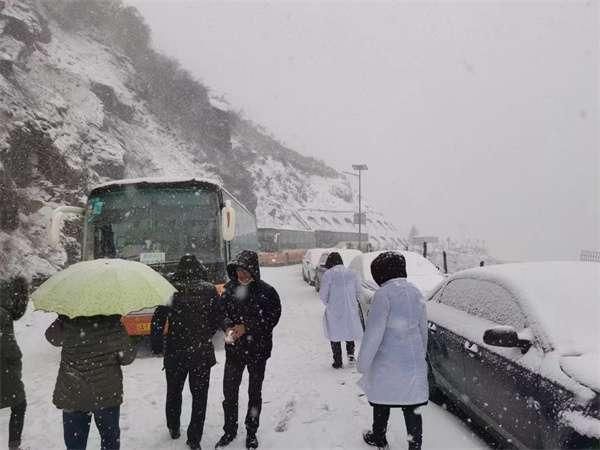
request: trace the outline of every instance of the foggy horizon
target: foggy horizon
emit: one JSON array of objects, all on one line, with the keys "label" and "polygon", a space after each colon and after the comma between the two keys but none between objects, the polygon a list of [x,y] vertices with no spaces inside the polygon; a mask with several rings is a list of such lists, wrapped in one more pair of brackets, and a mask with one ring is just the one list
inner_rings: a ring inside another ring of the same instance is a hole
[{"label": "foggy horizon", "polygon": [[598,5],[592,2],[562,3],[408,3],[255,3],[176,2],[139,0],[127,2],[138,8],[152,29],[154,47],[174,58],[218,95],[223,94],[234,110],[242,110],[247,118],[266,127],[276,138],[301,154],[318,158],[340,171],[351,171],[351,164],[365,163],[364,192],[366,201],[393,221],[406,236],[412,224],[424,235],[485,240],[492,255],[504,260],[577,259],[581,250],[600,248],[600,159],[598,155]]}]

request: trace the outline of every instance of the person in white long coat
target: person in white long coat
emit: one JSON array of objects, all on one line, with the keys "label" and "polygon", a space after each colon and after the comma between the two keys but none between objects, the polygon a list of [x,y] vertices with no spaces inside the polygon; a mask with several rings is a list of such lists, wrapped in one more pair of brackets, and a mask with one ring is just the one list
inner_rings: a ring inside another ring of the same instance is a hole
[{"label": "person in white long coat", "polygon": [[373,408],[373,429],[363,435],[365,443],[384,449],[387,445],[386,432],[391,408],[398,407],[403,410],[409,443],[409,450],[417,450],[421,448],[422,438],[422,417],[415,411],[419,407],[427,404],[429,395],[426,358],[427,340],[427,320],[424,300],[419,290],[406,279],[406,262],[401,254],[393,252],[384,252],[371,263],[372,276],[380,287],[376,292],[370,309],[358,360],[358,371],[363,375],[359,382]]},{"label": "person in white long coat", "polygon": [[363,328],[360,316],[358,297],[360,290],[360,283],[355,273],[344,266],[340,253],[332,252],[328,257],[326,263],[327,270],[324,274],[321,282],[320,297],[326,308],[323,319],[324,330],[326,338],[330,341],[333,354],[333,368],[341,368],[343,364],[342,357],[341,341],[345,341],[348,358],[348,362],[354,362],[355,341],[361,338],[363,334]]}]

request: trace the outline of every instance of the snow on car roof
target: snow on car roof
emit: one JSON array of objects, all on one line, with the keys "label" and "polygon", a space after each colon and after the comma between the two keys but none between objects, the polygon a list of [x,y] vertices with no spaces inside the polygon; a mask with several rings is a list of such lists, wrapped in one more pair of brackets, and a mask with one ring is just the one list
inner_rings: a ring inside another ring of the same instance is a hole
[{"label": "snow on car roof", "polygon": [[543,344],[557,349],[562,355],[586,352],[598,352],[600,348],[600,333],[599,329],[600,309],[600,264],[592,262],[566,261],[538,262],[495,265],[464,270],[453,275],[450,279],[471,278],[490,281],[502,286],[510,292],[521,306],[528,320],[529,324]]},{"label": "snow on car roof", "polygon": [[340,255],[341,256],[345,266],[348,267],[355,257],[363,253],[360,250],[356,249],[337,249],[334,251],[337,251]]},{"label": "snow on car roof", "polygon": [[[409,276],[420,275],[430,275],[434,274],[439,275],[439,271],[432,263],[422,256],[414,252],[402,250],[396,250],[396,252],[402,254],[406,260],[407,268],[407,273]],[[379,255],[385,251],[375,251],[373,252],[365,253],[362,255],[363,273],[372,280],[370,268],[372,261]]]},{"label": "snow on car roof", "polygon": [[[437,268],[428,260],[418,253],[402,250],[396,250],[396,252],[402,254],[405,258],[407,265],[407,279],[419,289],[425,296],[435,288],[443,279],[443,277]],[[365,253],[355,258],[354,262],[351,264],[351,268],[356,271],[360,270],[363,278],[374,286],[376,285],[371,273],[370,267],[373,260],[384,251],[375,251],[373,252]]]}]

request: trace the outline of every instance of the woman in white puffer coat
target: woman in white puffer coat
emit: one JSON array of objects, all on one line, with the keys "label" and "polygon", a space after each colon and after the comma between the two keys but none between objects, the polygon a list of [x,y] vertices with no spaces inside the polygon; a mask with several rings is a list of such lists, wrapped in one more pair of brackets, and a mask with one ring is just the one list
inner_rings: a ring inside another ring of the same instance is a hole
[{"label": "woman in white puffer coat", "polygon": [[358,381],[373,408],[373,430],[362,435],[367,444],[381,448],[387,448],[386,431],[391,408],[398,407],[403,410],[409,443],[409,450],[420,450],[422,441],[422,417],[415,409],[428,403],[428,386],[426,357],[427,343],[427,321],[425,305],[422,295],[416,287],[406,280],[406,262],[401,254],[393,252],[383,252],[371,263],[371,271],[373,278],[380,287],[375,293],[369,314],[358,360],[358,371],[364,376]]},{"label": "woman in white puffer coat", "polygon": [[341,341],[345,341],[348,358],[348,362],[354,362],[354,351],[355,345],[354,341],[361,338],[363,334],[363,329],[361,321],[358,300],[360,289],[360,283],[355,273],[344,266],[340,254],[336,252],[331,252],[328,257],[325,264],[328,269],[321,280],[320,297],[326,307],[323,319],[324,330],[326,338],[330,341],[333,354],[333,361],[332,368],[342,368],[342,356]]}]

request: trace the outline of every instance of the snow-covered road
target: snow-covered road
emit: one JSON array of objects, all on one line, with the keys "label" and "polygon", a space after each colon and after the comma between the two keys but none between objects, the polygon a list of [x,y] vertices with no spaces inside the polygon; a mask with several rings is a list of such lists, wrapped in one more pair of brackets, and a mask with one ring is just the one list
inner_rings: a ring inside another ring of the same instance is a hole
[{"label": "snow-covered road", "polygon": [[[321,322],[323,308],[313,288],[302,282],[299,266],[263,269],[263,278],[279,290],[283,309],[282,318],[275,331],[273,356],[269,361],[263,389],[263,409],[258,437],[263,449],[367,449],[361,438],[362,431],[370,427],[371,409],[355,382],[360,378],[354,368],[332,369],[329,343],[323,337]],[[43,337],[45,328],[53,319],[53,315],[29,311],[23,319],[15,324],[18,339],[24,354],[24,375],[28,404],[23,446],[32,450],[63,449],[61,412],[51,404],[52,392],[58,368],[59,351],[48,344]],[[124,368],[125,394],[121,420],[123,449],[186,449],[185,438],[173,441],[169,438],[164,420],[165,385],[161,359],[142,354],[132,365]],[[424,423],[424,449],[479,449],[488,448],[461,421],[437,405],[431,404],[423,409]],[[220,435],[223,422],[221,386],[224,356],[221,344],[217,352],[218,365],[213,368],[204,437],[202,441],[203,449],[213,448]],[[393,411],[387,438],[394,449],[406,448],[404,426],[401,412]],[[247,374],[240,393],[240,416],[241,432],[229,448],[236,449],[244,448],[243,418],[245,413]],[[5,445],[9,414],[7,409],[0,411],[0,446]],[[183,432],[188,423],[191,401],[186,391],[182,421]],[[88,449],[100,448],[97,432],[92,427]]]}]

